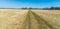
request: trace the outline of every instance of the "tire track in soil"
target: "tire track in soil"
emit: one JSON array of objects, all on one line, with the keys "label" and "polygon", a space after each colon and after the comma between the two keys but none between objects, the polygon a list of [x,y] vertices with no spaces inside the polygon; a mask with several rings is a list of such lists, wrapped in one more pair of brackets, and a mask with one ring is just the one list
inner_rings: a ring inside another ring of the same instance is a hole
[{"label": "tire track in soil", "polygon": [[30,14],[29,16],[30,12],[28,11],[25,19],[22,26],[23,28],[21,29],[30,29]]},{"label": "tire track in soil", "polygon": [[56,29],[51,25],[45,20],[41,17],[34,13],[35,12],[30,11],[31,13],[32,14],[39,25],[39,29]]},{"label": "tire track in soil", "polygon": [[[26,16],[26,20],[24,22],[22,26],[23,28],[22,29],[55,29],[52,25],[49,24],[46,20],[43,19],[41,16],[39,16],[33,12],[33,11],[29,10]],[[37,28],[34,27],[37,25]],[[32,19],[34,22],[32,23]],[[31,24],[35,24],[35,26]],[[37,24],[35,24],[37,22]],[[35,21],[37,21],[35,22]]]}]

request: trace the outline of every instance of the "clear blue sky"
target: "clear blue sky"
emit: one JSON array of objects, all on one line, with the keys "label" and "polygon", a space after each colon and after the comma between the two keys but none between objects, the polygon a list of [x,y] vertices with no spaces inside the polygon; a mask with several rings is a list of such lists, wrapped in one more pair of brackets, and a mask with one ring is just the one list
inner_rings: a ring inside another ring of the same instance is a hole
[{"label": "clear blue sky", "polygon": [[56,7],[60,7],[60,0],[0,0],[0,8],[19,8],[26,7],[39,8],[49,7],[53,6]]}]

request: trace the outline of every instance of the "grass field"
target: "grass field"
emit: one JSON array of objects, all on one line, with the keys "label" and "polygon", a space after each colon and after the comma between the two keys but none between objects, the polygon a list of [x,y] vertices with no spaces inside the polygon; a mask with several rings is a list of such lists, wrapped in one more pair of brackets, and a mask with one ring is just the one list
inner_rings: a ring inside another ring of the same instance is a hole
[{"label": "grass field", "polygon": [[19,10],[7,9],[0,9],[0,29],[60,29],[60,10]]}]

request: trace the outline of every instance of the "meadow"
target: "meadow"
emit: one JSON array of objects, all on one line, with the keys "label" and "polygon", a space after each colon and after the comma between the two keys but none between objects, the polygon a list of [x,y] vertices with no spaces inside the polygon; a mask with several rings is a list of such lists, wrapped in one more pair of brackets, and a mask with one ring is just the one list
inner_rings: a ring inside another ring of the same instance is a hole
[{"label": "meadow", "polygon": [[10,9],[0,9],[0,29],[60,29],[60,10],[22,10]]}]

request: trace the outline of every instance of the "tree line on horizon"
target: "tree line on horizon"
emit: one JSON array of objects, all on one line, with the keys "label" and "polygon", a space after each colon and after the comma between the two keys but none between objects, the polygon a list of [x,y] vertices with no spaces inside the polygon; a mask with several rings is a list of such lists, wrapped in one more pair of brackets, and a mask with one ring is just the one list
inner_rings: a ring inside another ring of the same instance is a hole
[{"label": "tree line on horizon", "polygon": [[23,9],[37,9],[48,10],[60,10],[60,7],[56,7],[44,8],[33,8],[29,7],[31,8],[20,8]]},{"label": "tree line on horizon", "polygon": [[28,8],[27,7],[23,8],[0,8],[1,9],[31,9],[38,10],[36,9],[41,10],[60,10],[60,7],[56,7],[44,8],[30,8],[32,7]]}]

